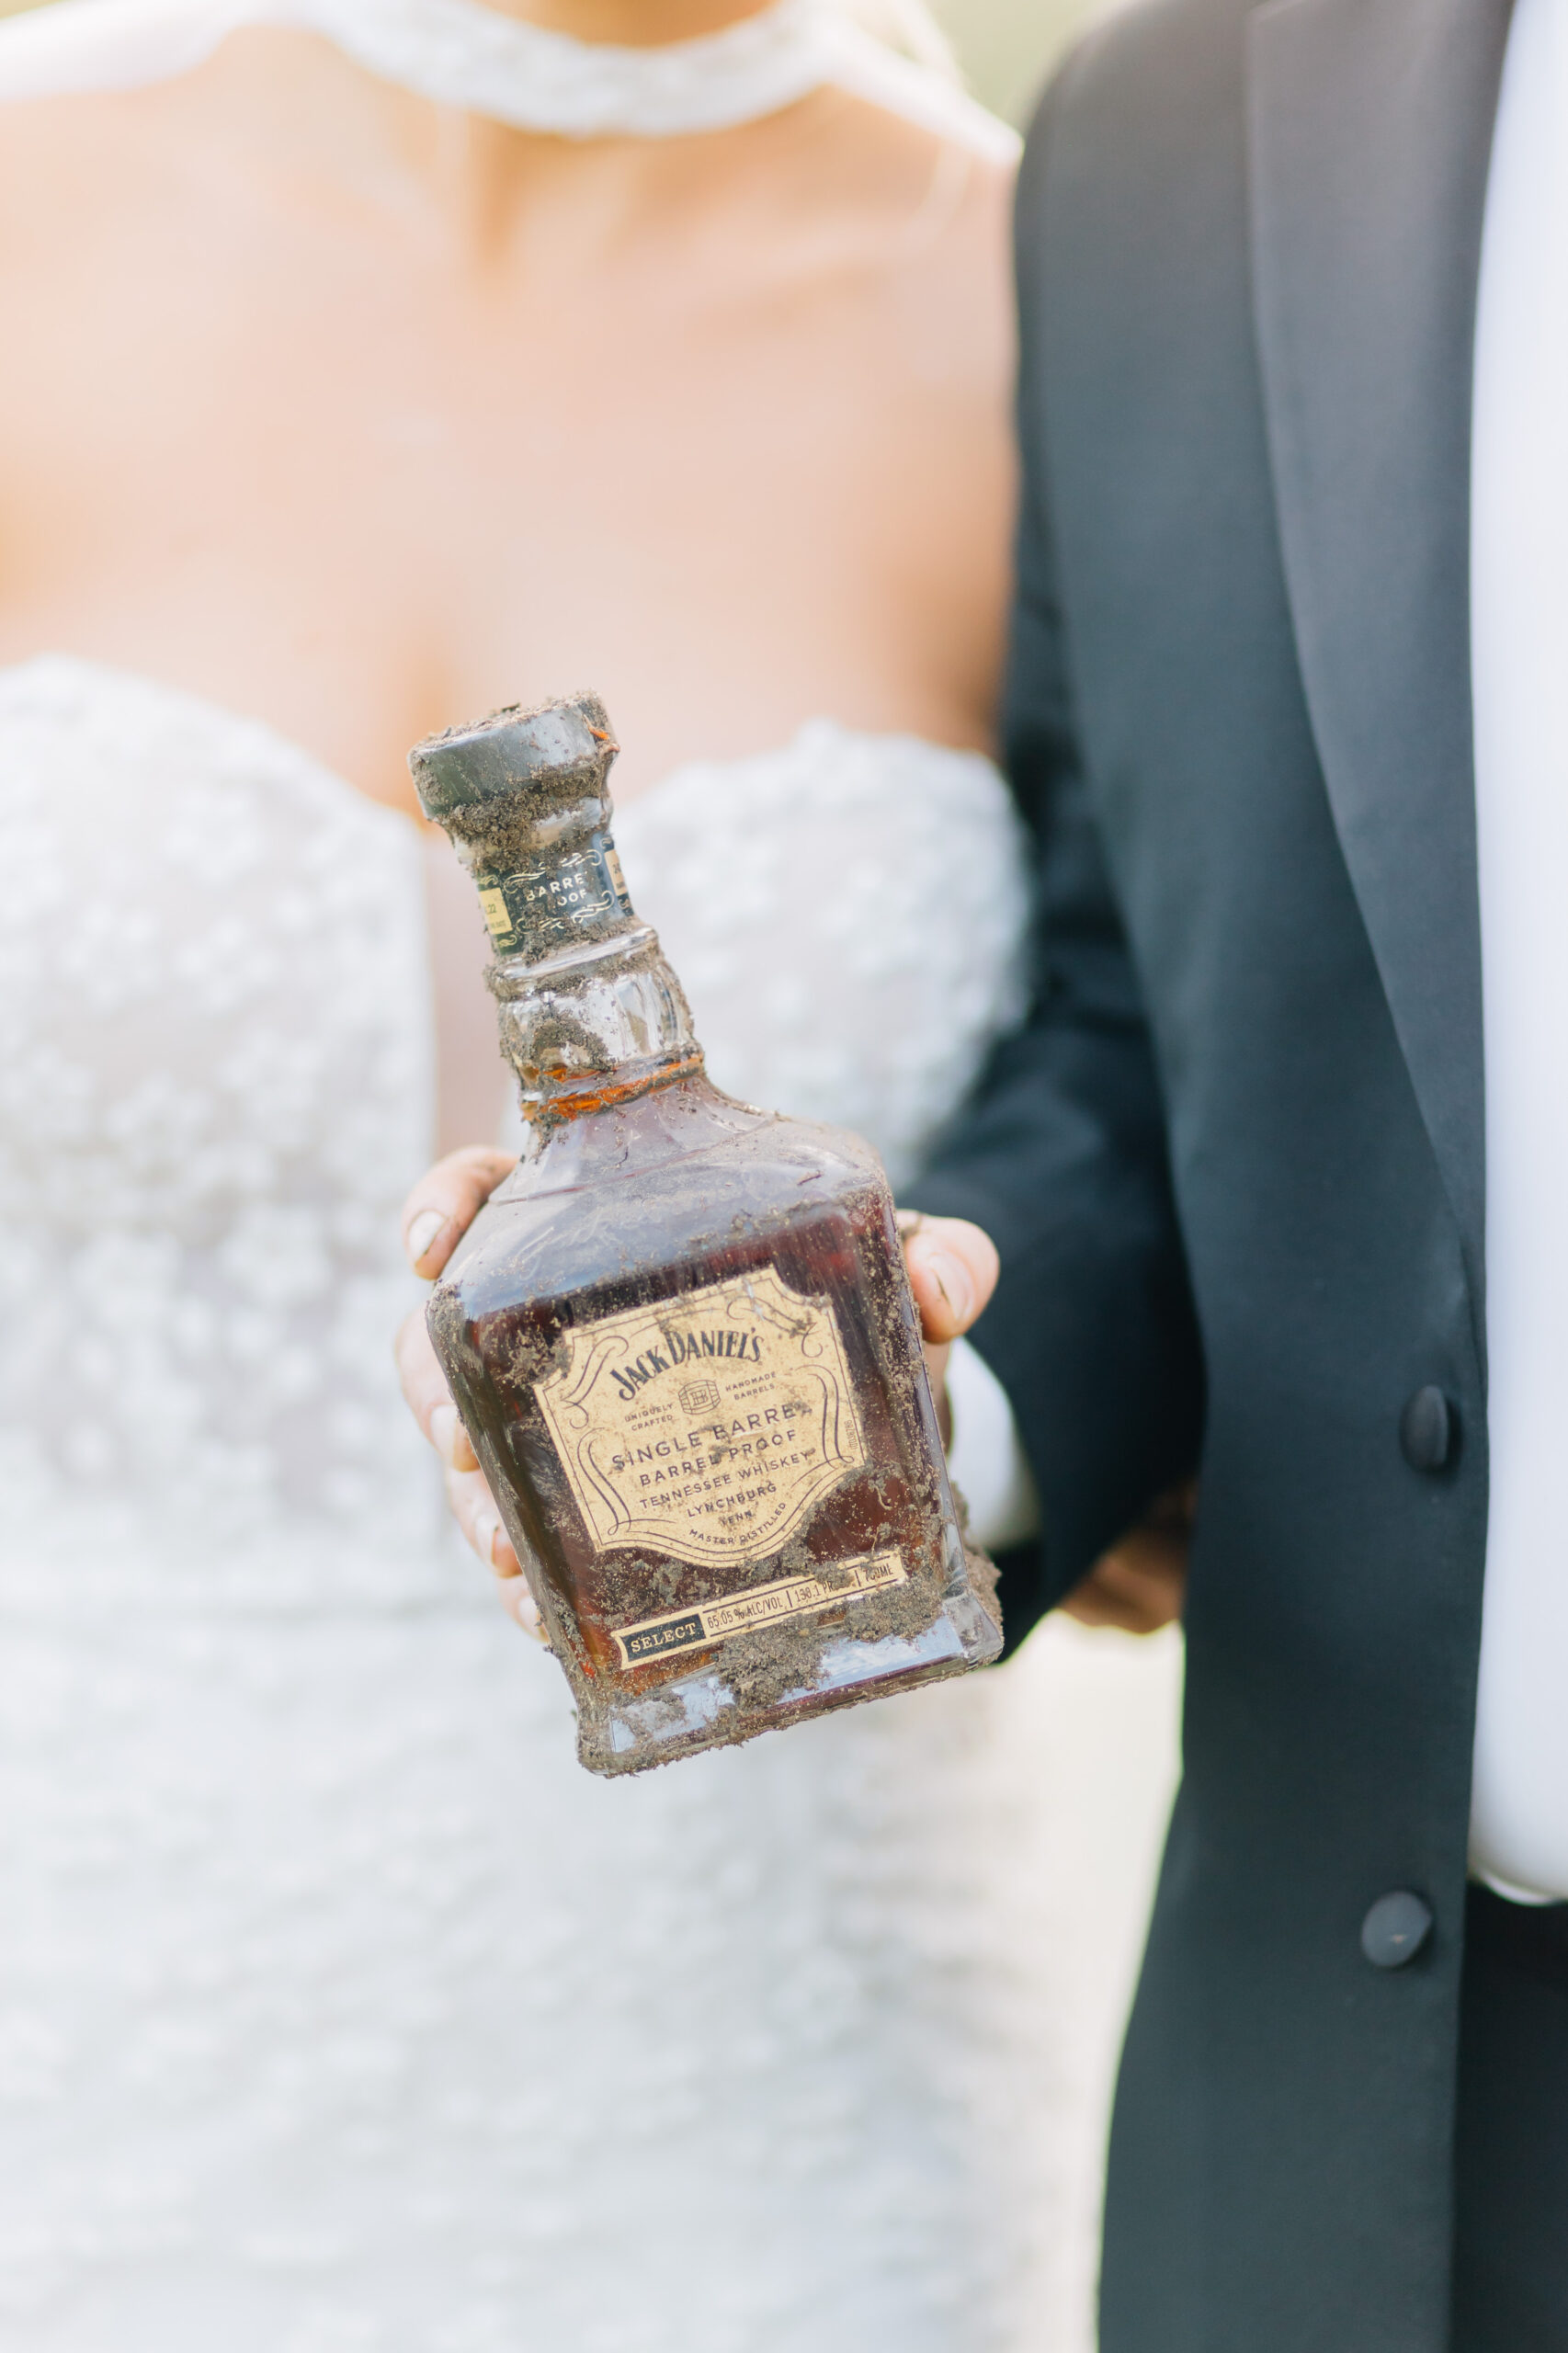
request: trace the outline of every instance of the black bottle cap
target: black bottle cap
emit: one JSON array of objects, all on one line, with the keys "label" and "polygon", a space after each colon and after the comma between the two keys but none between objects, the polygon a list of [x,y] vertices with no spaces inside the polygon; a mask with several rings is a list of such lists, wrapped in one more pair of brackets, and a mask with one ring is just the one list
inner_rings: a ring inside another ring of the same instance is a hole
[{"label": "black bottle cap", "polygon": [[528,792],[548,800],[600,794],[617,747],[603,702],[596,695],[585,693],[529,708],[513,707],[495,711],[479,722],[452,728],[423,740],[409,755],[409,766],[423,809],[432,821],[444,824],[459,810]]}]

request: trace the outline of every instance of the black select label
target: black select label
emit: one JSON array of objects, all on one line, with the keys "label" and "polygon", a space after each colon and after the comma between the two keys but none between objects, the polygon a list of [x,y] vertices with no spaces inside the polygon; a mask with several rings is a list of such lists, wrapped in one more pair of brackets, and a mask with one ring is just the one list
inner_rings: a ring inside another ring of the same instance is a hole
[{"label": "black select label", "polygon": [[677,1612],[668,1612],[613,1631],[623,1667],[631,1669],[681,1652],[707,1648],[795,1618],[819,1613],[906,1582],[908,1573],[897,1550],[887,1550],[834,1564],[826,1574],[804,1574],[780,1579]]},{"label": "black select label", "polygon": [[577,847],[549,860],[540,860],[480,886],[479,899],[496,952],[504,956],[526,950],[538,958],[580,938],[609,931],[632,915],[619,857],[609,835],[596,832]]},{"label": "black select label", "polygon": [[828,1302],[796,1293],[770,1265],[652,1307],[629,1310],[574,1329],[565,1335],[565,1359],[537,1389],[538,1401],[575,1502],[600,1549],[640,1546],[696,1565],[745,1564],[764,1560],[790,1540],[822,1499],[866,1461],[866,1449],[835,1316]]}]

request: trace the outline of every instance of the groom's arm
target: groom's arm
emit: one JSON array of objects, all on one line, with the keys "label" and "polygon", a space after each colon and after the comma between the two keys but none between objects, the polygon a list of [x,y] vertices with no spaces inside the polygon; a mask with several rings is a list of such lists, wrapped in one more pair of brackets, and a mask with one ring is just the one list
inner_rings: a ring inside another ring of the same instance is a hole
[{"label": "groom's arm", "polygon": [[1040,843],[1041,935],[1037,996],[1028,1026],[1002,1044],[978,1093],[931,1169],[908,1197],[915,1207],[979,1223],[998,1245],[1002,1274],[992,1303],[969,1336],[1006,1388],[1040,1497],[1041,1535],[1006,1556],[1003,1591],[1010,1645],[1073,1587],[1162,1495],[1194,1470],[1202,1423],[1202,1370],[1196,1322],[1170,1185],[1164,1116],[1149,1034],[1072,730],[1060,617],[1038,512],[1025,514],[1005,726],[1010,775]]}]

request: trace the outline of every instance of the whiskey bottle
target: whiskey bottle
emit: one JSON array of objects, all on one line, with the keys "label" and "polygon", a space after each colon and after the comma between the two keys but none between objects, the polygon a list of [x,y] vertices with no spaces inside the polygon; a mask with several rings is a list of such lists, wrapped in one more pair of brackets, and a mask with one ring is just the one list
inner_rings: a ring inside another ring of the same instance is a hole
[{"label": "whiskey bottle", "polygon": [[752,1108],[709,1082],[684,995],[652,929],[634,916],[610,835],[608,772],[617,749],[602,704],[586,695],[428,738],[409,757],[422,806],[449,833],[478,886],[494,950],[488,977],[524,1111],[525,1150],[456,1251],[427,1308],[434,1345],[577,1704],[581,1761],[597,1773],[619,1775],[964,1670],[996,1656],[1002,1634],[955,1511],[886,1180],[873,1152],[850,1134]]}]

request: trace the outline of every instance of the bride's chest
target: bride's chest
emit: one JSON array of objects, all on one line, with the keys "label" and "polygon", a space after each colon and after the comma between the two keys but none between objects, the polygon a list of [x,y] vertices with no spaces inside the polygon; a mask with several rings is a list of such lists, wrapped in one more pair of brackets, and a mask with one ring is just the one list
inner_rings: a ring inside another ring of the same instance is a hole
[{"label": "bride's chest", "polygon": [[629,746],[622,793],[696,753],[739,753],[785,739],[815,710],[962,742],[984,728],[962,581],[931,446],[944,407],[913,382],[896,404],[875,399],[876,355],[839,347],[864,335],[825,305],[805,336],[763,305],[744,319],[722,302],[686,312],[631,297],[559,307],[443,294],[426,276],[353,268],[327,238],[296,253],[270,229],[250,248],[186,222],[155,263],[145,240],[64,241],[49,267],[0,267],[11,358],[0,386],[0,663],[62,643],[262,716],[374,797],[410,807],[403,751],[422,733],[496,704],[590,682],[607,696]]}]

